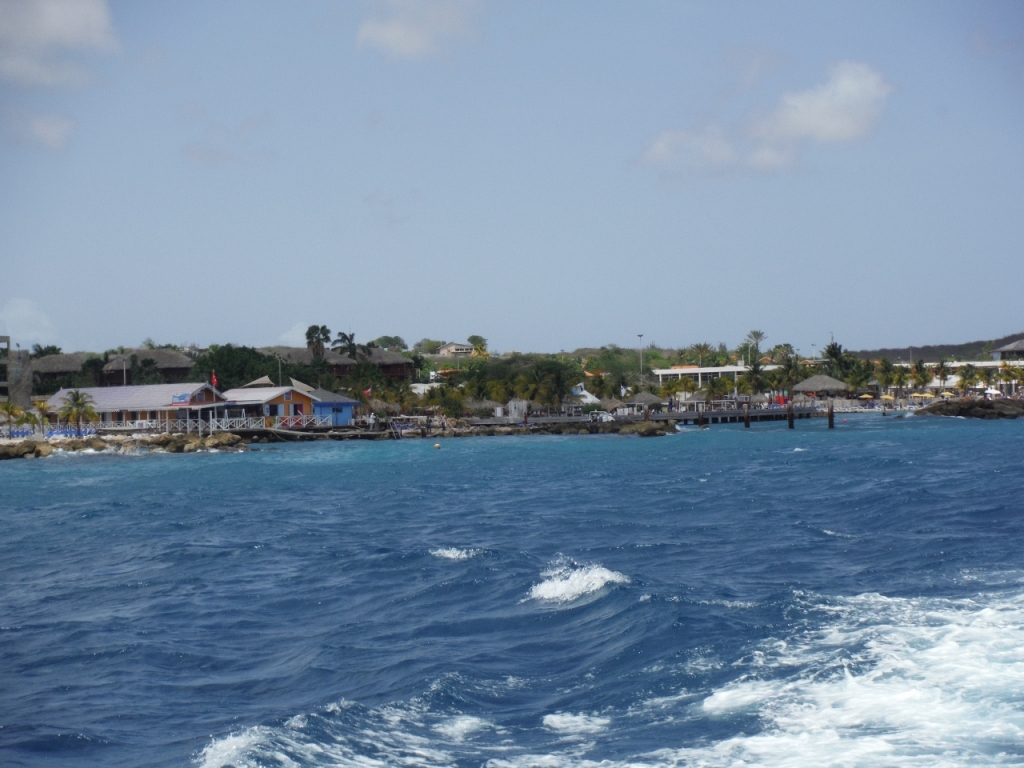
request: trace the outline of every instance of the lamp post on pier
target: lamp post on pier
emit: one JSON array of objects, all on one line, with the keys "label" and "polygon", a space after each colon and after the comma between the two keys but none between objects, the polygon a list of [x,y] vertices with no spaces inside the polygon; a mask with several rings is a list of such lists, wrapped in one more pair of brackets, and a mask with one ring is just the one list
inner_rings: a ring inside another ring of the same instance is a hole
[{"label": "lamp post on pier", "polygon": [[643,379],[643,353],[642,342],[643,334],[638,334],[638,348],[639,352],[640,372],[640,386],[642,390],[644,382]]}]

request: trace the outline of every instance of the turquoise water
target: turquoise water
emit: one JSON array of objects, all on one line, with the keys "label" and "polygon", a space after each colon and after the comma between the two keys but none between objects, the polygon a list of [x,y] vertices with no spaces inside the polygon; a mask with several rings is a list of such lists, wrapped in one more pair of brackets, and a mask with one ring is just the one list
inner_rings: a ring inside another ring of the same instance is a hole
[{"label": "turquoise water", "polygon": [[297,444],[245,454],[108,456],[76,455],[0,463],[0,764],[15,766],[479,766],[988,765],[1024,763],[1024,492],[1024,423],[862,416],[826,430],[824,420],[694,430],[657,440],[610,436],[479,438],[423,442]]}]

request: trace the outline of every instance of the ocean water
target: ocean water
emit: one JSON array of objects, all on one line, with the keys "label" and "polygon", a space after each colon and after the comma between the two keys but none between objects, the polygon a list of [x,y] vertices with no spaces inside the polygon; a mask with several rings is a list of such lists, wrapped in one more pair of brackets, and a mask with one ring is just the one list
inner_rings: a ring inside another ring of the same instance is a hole
[{"label": "ocean water", "polygon": [[656,440],[610,436],[498,438],[421,441],[284,445],[254,453],[132,456],[74,455],[0,464],[0,766],[265,766],[488,766],[492,768],[662,766],[982,766],[1024,763],[1024,423],[858,416],[826,431],[824,420],[693,430]]}]

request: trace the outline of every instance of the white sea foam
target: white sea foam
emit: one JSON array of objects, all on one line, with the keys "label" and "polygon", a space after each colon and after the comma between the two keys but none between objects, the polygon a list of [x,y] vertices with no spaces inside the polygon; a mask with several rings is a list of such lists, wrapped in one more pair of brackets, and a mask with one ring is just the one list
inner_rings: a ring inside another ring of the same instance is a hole
[{"label": "white sea foam", "polygon": [[543,719],[543,725],[547,728],[560,733],[573,735],[594,734],[605,730],[611,722],[610,718],[584,714],[560,713],[546,715]]},{"label": "white sea foam", "polygon": [[[212,741],[196,759],[203,768],[310,765],[379,768],[393,765],[428,768],[457,764],[477,764],[495,768],[632,768],[661,766],[799,768],[822,765],[840,768],[1020,765],[1024,742],[1024,596],[980,595],[973,600],[911,599],[868,594],[850,598],[821,600],[798,596],[810,615],[826,619],[758,645],[733,664],[739,677],[710,691],[689,690],[647,699],[620,713],[548,713],[534,728],[554,735],[559,741],[532,752],[518,745],[536,742],[536,736],[503,729],[482,717],[432,712],[422,700],[369,710],[347,703],[273,727],[258,726]],[[692,746],[674,744],[617,761],[602,759],[602,739],[614,739],[619,719],[630,728],[681,719],[718,721],[713,730],[735,730],[731,737]],[[728,662],[711,659],[719,670],[730,666]],[[569,570],[589,570],[582,566],[560,566]]]},{"label": "white sea foam", "polygon": [[808,449],[797,447],[793,449],[793,452],[806,452],[807,450]]},{"label": "white sea foam", "polygon": [[434,726],[434,730],[443,736],[454,741],[461,742],[467,737],[479,731],[492,727],[490,722],[481,718],[465,715],[460,715]]},{"label": "white sea foam", "polygon": [[530,589],[529,598],[561,603],[573,601],[587,594],[597,592],[609,584],[629,583],[630,579],[623,574],[608,569],[599,565],[586,565],[560,560],[551,568],[542,573],[544,580]]},{"label": "white sea foam", "polygon": [[440,548],[432,549],[428,552],[434,556],[439,558],[453,560],[467,560],[481,553],[481,549],[462,549],[450,547],[448,548]]}]

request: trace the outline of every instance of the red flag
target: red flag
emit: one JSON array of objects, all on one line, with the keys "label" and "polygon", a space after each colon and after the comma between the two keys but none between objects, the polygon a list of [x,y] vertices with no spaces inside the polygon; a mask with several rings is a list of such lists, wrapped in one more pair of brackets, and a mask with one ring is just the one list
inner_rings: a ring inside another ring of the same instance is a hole
[{"label": "red flag", "polygon": [[212,374],[211,378],[211,382],[213,387],[217,387],[218,383],[215,371],[213,371]]},{"label": "red flag", "polygon": [[365,390],[364,391],[364,395],[368,397],[372,394],[372,387]]}]

